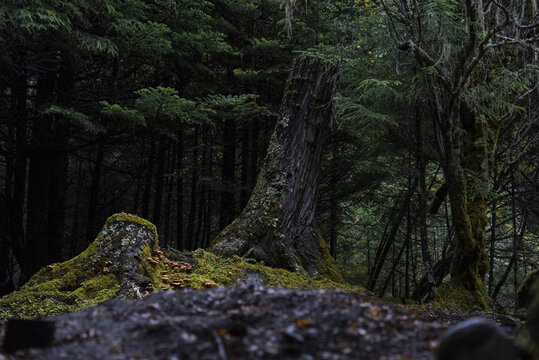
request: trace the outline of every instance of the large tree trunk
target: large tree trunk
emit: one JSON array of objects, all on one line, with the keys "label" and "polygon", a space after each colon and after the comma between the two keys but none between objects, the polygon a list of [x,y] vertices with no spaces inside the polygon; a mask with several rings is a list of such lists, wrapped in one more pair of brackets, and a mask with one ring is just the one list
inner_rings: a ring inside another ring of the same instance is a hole
[{"label": "large tree trunk", "polygon": [[314,219],[321,153],[332,111],[332,98],[334,87],[332,82],[335,69],[311,57],[305,57],[295,60],[288,81],[280,112],[280,117],[274,130],[263,166],[251,198],[239,217],[222,231],[215,240],[214,249],[217,254],[224,256],[239,255],[253,258],[262,261],[268,265],[307,273],[312,276],[317,274],[341,281],[342,278],[323,240],[314,225]]},{"label": "large tree trunk", "polygon": [[[50,192],[52,160],[52,151],[51,140],[53,120],[53,115],[44,114],[34,118],[32,130],[32,151],[30,156],[28,176],[28,191],[26,233],[26,252],[25,275],[29,276],[47,264],[49,260],[48,249],[49,230],[48,226],[49,222]],[[56,74],[51,72],[40,75],[37,85],[37,107],[45,106],[54,101]]]},{"label": "large tree trunk", "polygon": [[[491,169],[490,155],[497,136],[497,129],[491,128],[487,125],[477,122],[473,114],[466,105],[461,104],[459,116],[466,136],[461,140],[456,140],[450,128],[443,129],[446,148],[444,167],[453,225],[455,229],[457,237],[455,252],[453,256],[450,271],[452,284],[455,288],[467,291],[478,305],[488,307],[491,301],[487,296],[484,280],[489,267],[486,249],[487,201],[488,183]],[[447,128],[450,124],[444,124]]]},{"label": "large tree trunk", "polygon": [[[65,237],[66,210],[66,200],[68,188],[69,166],[68,147],[69,121],[62,117],[55,117],[52,130],[51,159],[51,180],[49,192],[48,237],[48,263],[63,261],[64,249],[66,244]],[[74,91],[74,70],[72,66],[72,57],[64,55],[59,68],[59,75],[57,81],[57,99],[58,104],[64,107],[70,107],[72,103]]]},{"label": "large tree trunk", "polygon": [[253,163],[252,159],[253,155],[253,125],[251,121],[248,121],[244,126],[242,133],[242,143],[241,156],[242,160],[241,169],[241,183],[240,206],[242,208],[246,206],[250,197],[251,193],[253,180],[251,175],[252,175],[252,168]]},{"label": "large tree trunk", "polygon": [[223,139],[223,149],[222,168],[221,172],[222,176],[222,183],[219,226],[219,230],[221,230],[233,221],[236,210],[235,201],[235,193],[236,149],[236,132],[237,132],[235,120],[231,118],[225,120],[224,124]]},{"label": "large tree trunk", "polygon": [[13,176],[7,177],[6,182],[6,187],[12,179],[9,194],[5,195],[8,202],[9,208],[8,216],[9,220],[9,233],[8,237],[12,251],[20,266],[25,267],[25,230],[24,217],[25,209],[28,160],[27,159],[27,121],[27,81],[24,74],[15,79],[12,97],[12,119],[15,125],[15,156],[13,162]]},{"label": "large tree trunk", "polygon": [[177,174],[177,186],[176,190],[177,194],[177,206],[176,210],[177,216],[177,229],[176,248],[182,251],[185,247],[183,233],[184,226],[183,225],[183,199],[184,195],[183,182],[183,174],[184,168],[183,164],[184,150],[184,141],[183,130],[181,127],[178,131],[177,160],[177,164],[176,168]]},{"label": "large tree trunk", "polygon": [[418,190],[417,188],[419,206],[418,215],[421,249],[423,264],[425,271],[427,286],[429,289],[428,297],[432,298],[434,284],[432,262],[428,246],[427,219],[427,197],[426,174],[426,163],[423,145],[422,122],[421,112],[418,105],[416,103],[415,112],[416,148],[416,161],[418,173]]},{"label": "large tree trunk", "polygon": [[161,228],[161,214],[162,206],[163,190],[165,170],[165,160],[167,144],[166,138],[162,135],[158,141],[157,164],[155,179],[155,187],[154,206],[152,216],[153,223],[159,228]]},{"label": "large tree trunk", "polygon": [[189,209],[186,240],[185,246],[187,250],[194,250],[195,242],[195,218],[197,206],[198,187],[199,175],[198,166],[199,168],[199,142],[199,128],[195,126],[194,137],[194,143],[192,153],[192,169],[190,202]]},{"label": "large tree trunk", "polygon": [[100,191],[100,178],[101,180],[105,151],[105,145],[103,141],[98,142],[98,147],[96,156],[95,165],[91,174],[91,183],[90,188],[88,205],[86,239],[86,244],[90,244],[92,240],[95,236],[97,232],[96,227],[98,198]]}]

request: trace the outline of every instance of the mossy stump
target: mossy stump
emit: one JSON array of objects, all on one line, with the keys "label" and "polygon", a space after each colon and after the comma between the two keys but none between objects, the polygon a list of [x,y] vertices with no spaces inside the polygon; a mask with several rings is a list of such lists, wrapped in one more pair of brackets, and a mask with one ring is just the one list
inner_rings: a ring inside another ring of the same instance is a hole
[{"label": "mossy stump", "polygon": [[111,298],[133,298],[140,297],[140,289],[152,281],[149,265],[145,262],[145,255],[153,253],[157,248],[157,232],[155,226],[149,222],[134,215],[119,213],[108,218],[105,225],[95,240],[79,256],[62,263],[48,265],[32,276],[28,282],[19,290],[7,295],[0,300],[0,319],[14,317],[30,318],[80,310],[97,304]]}]

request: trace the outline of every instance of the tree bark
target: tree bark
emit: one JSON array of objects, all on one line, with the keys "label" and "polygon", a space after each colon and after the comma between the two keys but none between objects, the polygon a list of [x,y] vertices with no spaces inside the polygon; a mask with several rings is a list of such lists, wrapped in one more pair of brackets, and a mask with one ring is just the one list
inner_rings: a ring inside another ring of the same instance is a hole
[{"label": "tree bark", "polygon": [[431,297],[432,286],[434,285],[432,262],[428,246],[427,231],[427,198],[426,175],[426,164],[423,147],[422,120],[419,107],[416,103],[415,115],[416,139],[416,160],[418,172],[418,180],[419,184],[418,189],[418,196],[419,208],[418,215],[421,249],[423,265],[424,265],[426,278],[429,285],[432,284],[429,293],[429,297]]},{"label": "tree bark", "polygon": [[167,144],[167,140],[164,136],[160,136],[158,140],[157,165],[156,173],[155,178],[155,191],[152,218],[154,224],[159,230],[161,227],[161,212],[162,208],[163,188],[164,182],[165,160]]},{"label": "tree bark", "polygon": [[77,167],[77,172],[76,191],[75,195],[74,208],[72,216],[72,222],[70,238],[69,253],[69,258],[74,257],[77,253],[77,246],[79,242],[79,229],[80,223],[79,214],[81,207],[81,199],[83,190],[83,186],[82,184],[83,180],[82,171],[82,163],[79,159]]},{"label": "tree bark", "polygon": [[6,195],[6,200],[9,201],[9,230],[10,246],[13,251],[15,257],[21,266],[24,267],[25,257],[24,251],[25,239],[24,211],[26,196],[27,172],[28,161],[27,156],[27,83],[26,75],[16,77],[12,95],[11,109],[14,123],[15,121],[15,157],[13,161],[13,176],[6,179],[6,185],[12,180],[11,192]]},{"label": "tree bark", "polygon": [[[34,119],[32,127],[32,146],[29,164],[27,213],[26,234],[26,260],[24,274],[29,276],[48,263],[49,216],[52,158],[52,133],[53,115],[41,115]],[[37,108],[44,106],[54,101],[56,78],[57,72],[40,74],[37,85]]]},{"label": "tree bark", "polygon": [[250,197],[251,193],[251,185],[252,181],[251,177],[252,173],[251,164],[252,166],[253,147],[252,140],[253,132],[252,130],[253,126],[251,121],[247,121],[242,131],[242,148],[241,155],[242,161],[241,172],[241,183],[240,206],[241,208],[245,207]]},{"label": "tree bark", "polygon": [[191,189],[187,229],[186,244],[187,250],[193,250],[195,242],[195,218],[197,207],[198,188],[199,174],[198,167],[199,161],[198,156],[199,158],[199,129],[197,125],[194,132],[194,140],[192,158],[192,166]]},{"label": "tree bark", "polygon": [[103,141],[99,141],[98,146],[95,163],[91,176],[92,177],[89,195],[88,210],[86,232],[86,243],[89,244],[93,241],[97,232],[96,229],[97,207],[98,197],[100,190],[100,181],[101,177],[105,151],[105,146]]},{"label": "tree bark", "polygon": [[253,258],[262,261],[268,265],[306,273],[312,276],[319,274],[342,282],[342,277],[329,253],[326,244],[315,227],[314,218],[322,149],[332,112],[333,80],[335,68],[311,57],[296,58],[291,70],[280,110],[280,117],[275,127],[266,157],[251,198],[239,217],[222,231],[215,240],[214,249],[217,254],[224,256],[239,255]]},{"label": "tree bark", "polygon": [[169,140],[167,162],[167,174],[165,184],[166,191],[165,192],[164,221],[164,234],[165,234],[163,243],[165,248],[169,247],[172,242],[171,227],[171,214],[172,202],[173,184],[173,180],[171,176],[174,170],[174,165],[176,157],[176,148],[169,145],[173,142]]},{"label": "tree bark", "polygon": [[153,167],[155,148],[155,141],[153,133],[150,137],[150,151],[146,168],[146,177],[143,195],[142,204],[142,218],[149,218],[150,201],[152,184],[153,172]]},{"label": "tree bark", "polygon": [[234,118],[229,118],[224,121],[223,142],[223,152],[221,175],[222,173],[222,185],[219,224],[219,230],[221,230],[233,221],[236,212],[235,197],[235,186],[236,142],[236,124]]},{"label": "tree bark", "polygon": [[332,149],[332,159],[331,161],[333,170],[330,177],[329,190],[329,209],[329,221],[330,253],[333,258],[337,261],[337,233],[339,213],[339,207],[337,189],[338,180],[339,174],[337,170],[338,166],[338,162],[340,161],[339,154],[337,146]]},{"label": "tree bark", "polygon": [[[375,287],[390,249],[391,249],[404,216],[410,204],[413,193],[413,189],[417,186],[417,178],[415,178],[412,186],[410,186],[404,195],[401,201],[396,204],[379,244],[374,261],[374,263],[369,274],[369,277],[367,285],[367,289],[372,291]],[[390,232],[386,232],[388,228]]]},{"label": "tree bark", "polygon": [[[491,128],[487,125],[477,122],[474,115],[466,105],[461,103],[457,114],[450,114],[448,119],[441,124],[445,144],[444,165],[444,170],[451,209],[452,221],[457,237],[455,252],[452,259],[450,272],[452,285],[468,292],[476,301],[480,305],[487,308],[490,302],[485,287],[485,276],[489,268],[488,257],[486,250],[487,202],[488,181],[490,176],[491,166],[489,158],[497,136],[497,129]],[[463,135],[456,134],[451,124],[458,121],[462,125]]]},{"label": "tree bark", "polygon": [[183,128],[178,131],[177,158],[177,165],[176,169],[177,173],[177,185],[176,190],[177,194],[176,198],[177,198],[176,210],[177,214],[177,226],[176,249],[183,250],[185,246],[184,242],[183,233],[183,199],[184,195],[183,182],[183,171],[184,143]]},{"label": "tree bark", "polygon": [[26,183],[26,170],[27,166],[26,151],[26,137],[27,113],[26,109],[27,93],[26,75],[22,74],[14,77],[11,90],[10,110],[8,120],[8,137],[6,142],[4,192],[4,196],[0,209],[2,213],[2,228],[0,232],[0,296],[13,291],[18,285],[13,280],[13,270],[11,264],[13,255],[22,266],[24,259],[24,230],[23,219]]},{"label": "tree bark", "polygon": [[[65,209],[68,186],[68,170],[69,166],[68,149],[68,135],[70,132],[68,121],[62,117],[55,117],[52,129],[51,160],[51,180],[49,192],[48,237],[48,252],[49,262],[61,262],[63,255],[63,251],[65,244],[65,223],[66,213]],[[57,103],[66,108],[71,106],[74,89],[74,71],[72,65],[72,59],[68,56],[64,56],[59,65],[59,75],[57,81]]]},{"label": "tree bark", "polygon": [[489,262],[490,266],[489,270],[488,289],[488,294],[492,297],[494,282],[494,264],[495,252],[496,234],[497,220],[498,222],[497,212],[497,208],[498,204],[496,195],[494,197],[491,204],[491,228],[489,254]]}]

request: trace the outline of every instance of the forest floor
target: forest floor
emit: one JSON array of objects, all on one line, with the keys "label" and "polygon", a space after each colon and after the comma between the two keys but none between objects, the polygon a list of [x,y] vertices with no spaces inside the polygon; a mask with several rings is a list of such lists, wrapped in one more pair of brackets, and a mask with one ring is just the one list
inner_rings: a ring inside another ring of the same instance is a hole
[{"label": "forest floor", "polygon": [[[232,288],[219,288],[200,291],[190,290],[160,292],[149,296],[140,301],[127,301],[111,300],[89,310],[48,318],[56,323],[56,331],[52,346],[45,348],[31,348],[0,355],[0,359],[101,359],[105,360],[136,359],[315,359],[434,359],[439,340],[448,327],[464,319],[477,316],[490,317],[484,314],[462,313],[424,308],[412,308],[388,304],[363,295],[325,290],[290,290],[278,288],[261,288],[252,286],[246,289]],[[515,335],[517,322],[509,317],[492,318],[511,334]],[[0,341],[4,335],[0,329]]]}]

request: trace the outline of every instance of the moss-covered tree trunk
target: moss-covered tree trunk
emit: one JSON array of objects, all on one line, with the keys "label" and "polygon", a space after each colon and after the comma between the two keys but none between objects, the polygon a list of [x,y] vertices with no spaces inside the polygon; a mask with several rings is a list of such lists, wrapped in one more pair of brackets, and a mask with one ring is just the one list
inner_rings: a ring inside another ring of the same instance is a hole
[{"label": "moss-covered tree trunk", "polygon": [[490,301],[486,292],[484,279],[489,267],[488,256],[486,249],[487,203],[488,189],[491,167],[490,161],[492,149],[497,139],[497,127],[477,121],[474,115],[465,105],[461,104],[458,118],[462,127],[462,135],[458,136],[449,128],[442,127],[446,147],[444,166],[448,194],[451,207],[452,220],[456,233],[456,246],[451,265],[451,284],[457,289],[466,291],[472,296],[472,300],[482,307],[488,307]]},{"label": "moss-covered tree trunk", "polygon": [[223,230],[216,239],[214,245],[215,252],[222,256],[238,255],[253,258],[271,266],[284,268],[295,271],[306,272],[311,276],[318,275],[325,276],[335,280],[343,280],[323,240],[314,225],[314,220],[321,154],[332,112],[333,79],[335,68],[311,57],[303,57],[295,60],[288,79],[287,85],[280,109],[280,116],[273,133],[263,167],[259,175],[252,195],[240,216]]}]

